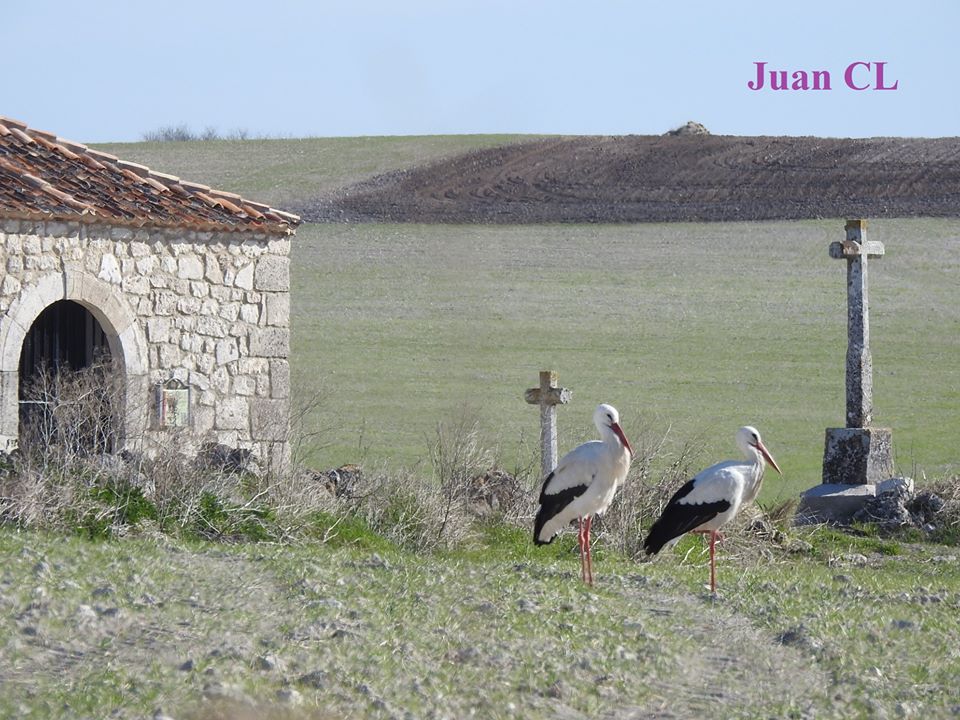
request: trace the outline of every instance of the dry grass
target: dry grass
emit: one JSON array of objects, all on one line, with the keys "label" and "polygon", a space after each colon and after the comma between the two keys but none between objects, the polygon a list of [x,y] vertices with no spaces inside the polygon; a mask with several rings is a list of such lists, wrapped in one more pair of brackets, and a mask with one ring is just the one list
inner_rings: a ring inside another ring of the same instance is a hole
[{"label": "dry grass", "polygon": [[[95,537],[112,537],[126,534],[138,527],[185,532],[206,537],[262,537],[272,532],[268,522],[274,513],[271,503],[273,491],[283,485],[272,477],[261,478],[235,467],[215,466],[172,452],[149,457],[126,451],[118,453],[119,431],[126,390],[122,374],[110,363],[100,363],[79,371],[41,371],[27,387],[26,396],[35,409],[26,423],[19,449],[6,458],[0,476],[0,514],[4,521],[23,527],[80,532]],[[180,446],[174,437],[171,447]]]},{"label": "dry grass", "polygon": [[[369,543],[374,536],[402,548],[423,550],[464,548],[472,545],[491,522],[526,528],[532,523],[540,482],[537,453],[521,441],[510,472],[505,470],[498,444],[489,440],[477,411],[467,406],[438,421],[425,451],[430,467],[365,469],[358,466],[318,474],[302,466],[282,478],[169,453],[154,457],[110,453],[124,389],[107,367],[99,367],[73,374],[44,375],[36,386],[49,411],[0,474],[0,511],[4,520],[18,526],[79,532],[100,538],[157,530],[207,538],[291,541],[305,535],[343,541],[350,525],[356,541]],[[700,454],[700,443],[676,440],[652,424],[639,424],[633,433],[636,456],[628,479],[605,517],[597,522],[596,538],[624,556],[639,557],[644,529],[656,518],[675,490],[693,474]],[[319,412],[325,398],[319,393],[304,403],[299,413],[316,423],[294,422],[303,437],[291,439],[298,457],[326,438],[334,419]]]},{"label": "dry grass", "polygon": [[936,519],[935,523],[937,527],[936,536],[940,541],[956,544],[960,543],[960,475],[946,475],[932,481],[925,482],[922,489],[938,496],[944,502],[943,506],[935,515]]},{"label": "dry grass", "polygon": [[[466,406],[439,420],[424,452],[430,465],[411,468],[357,466],[319,473],[300,467],[282,478],[169,453],[155,457],[111,453],[124,390],[108,366],[98,366],[77,374],[41,375],[34,387],[35,397],[42,398],[47,411],[25,436],[24,447],[0,466],[0,518],[21,527],[77,532],[96,537],[115,537],[137,532],[159,531],[207,538],[293,541],[304,536],[370,544],[376,538],[398,547],[422,550],[466,548],[475,544],[492,522],[527,529],[532,522],[540,483],[537,453],[522,441],[508,473],[498,443],[490,440],[477,410]],[[629,475],[606,515],[595,524],[597,542],[626,558],[642,557],[642,537],[677,488],[700,468],[703,445],[699,441],[674,437],[655,421],[631,421],[635,457]],[[783,531],[792,518],[794,503],[790,500],[775,505],[750,507],[728,530],[731,552],[748,555],[768,553],[788,540]],[[326,401],[318,394],[303,404],[302,415],[321,423],[294,422],[304,437],[291,442],[300,451],[326,439],[335,419],[317,411]],[[955,477],[946,477],[928,487],[945,500],[939,525],[946,540],[960,533],[960,484]],[[357,451],[363,455],[362,438]]]},{"label": "dry grass", "polygon": [[[439,421],[429,447],[430,475],[426,477],[415,469],[376,469],[369,472],[353,465],[333,477],[333,470],[321,475],[300,472],[301,479],[311,477],[315,493],[325,484],[323,510],[334,521],[324,532],[325,537],[333,537],[338,525],[349,519],[359,519],[372,532],[401,547],[423,550],[458,547],[476,537],[476,487],[478,480],[497,468],[497,451],[483,440],[479,419],[469,408],[462,408],[453,418]],[[501,508],[506,513],[514,512],[513,506]]]},{"label": "dry grass", "polygon": [[937,494],[945,503],[940,516],[951,525],[960,525],[960,475],[947,475],[926,483],[924,489]]},{"label": "dry grass", "polygon": [[670,429],[661,432],[652,422],[641,426],[631,443],[636,453],[627,479],[608,511],[600,520],[597,536],[603,538],[609,537],[609,542],[614,549],[627,557],[636,558],[642,555],[642,542],[645,531],[659,516],[672,495],[696,472],[701,446],[697,441],[674,442],[670,437]]}]

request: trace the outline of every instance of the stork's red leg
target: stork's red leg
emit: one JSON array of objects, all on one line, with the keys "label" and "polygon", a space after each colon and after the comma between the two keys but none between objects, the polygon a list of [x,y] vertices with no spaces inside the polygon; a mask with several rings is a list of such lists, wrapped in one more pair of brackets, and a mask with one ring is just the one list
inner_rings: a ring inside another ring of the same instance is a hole
[{"label": "stork's red leg", "polygon": [[580,555],[581,567],[581,576],[583,581],[586,582],[586,569],[584,551],[584,522],[581,516],[578,520],[578,546]]},{"label": "stork's red leg", "polygon": [[717,533],[715,530],[710,532],[710,541],[709,545],[710,553],[710,571],[711,593],[716,594],[715,565],[715,545]]},{"label": "stork's red leg", "polygon": [[592,562],[591,545],[590,532],[592,521],[592,516],[587,516],[585,520],[585,538],[586,560],[586,570],[587,584],[592,586],[593,582],[592,571]]}]

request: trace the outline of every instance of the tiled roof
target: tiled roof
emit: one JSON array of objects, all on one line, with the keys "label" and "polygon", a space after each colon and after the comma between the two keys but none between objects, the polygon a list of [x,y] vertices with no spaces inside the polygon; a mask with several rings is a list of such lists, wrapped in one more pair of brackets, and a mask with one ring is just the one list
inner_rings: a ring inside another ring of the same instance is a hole
[{"label": "tiled roof", "polygon": [[288,234],[300,223],[299,217],[245,199],[236,194],[213,190],[206,186],[188,182],[57,137],[50,133],[29,128],[23,123],[0,116],[0,218],[34,220],[76,221],[139,227],[163,227],[210,231],[242,231]]}]

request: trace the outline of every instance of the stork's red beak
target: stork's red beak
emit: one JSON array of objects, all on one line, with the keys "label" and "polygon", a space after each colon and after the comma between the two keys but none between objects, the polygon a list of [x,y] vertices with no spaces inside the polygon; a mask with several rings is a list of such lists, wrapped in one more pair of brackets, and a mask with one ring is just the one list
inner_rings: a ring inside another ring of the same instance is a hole
[{"label": "stork's red beak", "polygon": [[633,457],[634,453],[630,444],[618,423],[615,422],[610,425],[610,427],[620,440],[626,449],[627,449]]},{"label": "stork's red beak", "polygon": [[782,472],[778,465],[772,456],[762,443],[759,439],[755,447],[758,449],[765,459],[778,473],[778,474],[782,475]]}]

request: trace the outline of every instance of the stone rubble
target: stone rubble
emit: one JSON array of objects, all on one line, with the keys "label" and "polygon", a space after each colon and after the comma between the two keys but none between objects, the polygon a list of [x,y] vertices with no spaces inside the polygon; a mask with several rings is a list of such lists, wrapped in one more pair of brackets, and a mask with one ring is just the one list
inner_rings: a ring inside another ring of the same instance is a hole
[{"label": "stone rubble", "polygon": [[905,479],[894,479],[902,482],[889,482],[877,489],[888,488],[866,501],[863,507],[852,516],[852,522],[877,524],[881,530],[889,531],[907,527],[924,528],[930,526],[936,529],[937,513],[944,508],[944,500],[934,493],[927,491],[915,492],[912,481]]}]

